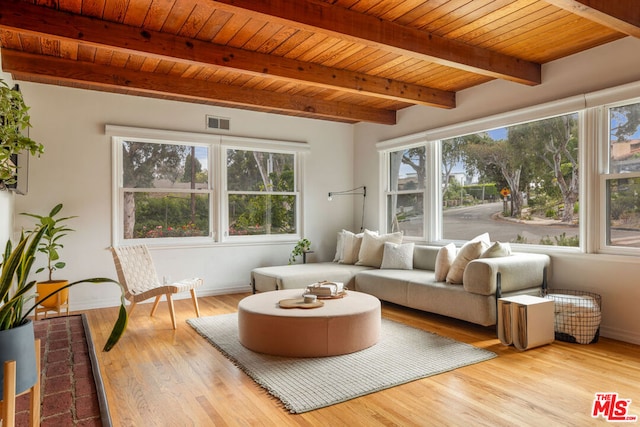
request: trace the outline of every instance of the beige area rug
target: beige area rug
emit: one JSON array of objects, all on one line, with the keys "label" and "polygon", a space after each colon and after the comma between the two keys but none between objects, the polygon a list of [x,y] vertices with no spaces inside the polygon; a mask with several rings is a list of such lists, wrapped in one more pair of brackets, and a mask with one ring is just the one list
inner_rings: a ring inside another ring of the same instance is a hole
[{"label": "beige area rug", "polygon": [[265,355],[247,349],[238,341],[237,314],[231,314],[191,319],[187,321],[194,329],[256,382],[281,402],[291,413],[301,413],[328,406],[405,383],[494,358],[495,353],[383,318],[381,338],[377,344],[367,349],[347,355],[317,358],[294,358]]}]

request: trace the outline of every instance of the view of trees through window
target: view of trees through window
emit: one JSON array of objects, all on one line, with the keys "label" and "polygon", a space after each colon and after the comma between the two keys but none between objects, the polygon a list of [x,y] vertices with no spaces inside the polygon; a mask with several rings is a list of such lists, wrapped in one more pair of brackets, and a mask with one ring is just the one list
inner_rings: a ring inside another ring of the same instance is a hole
[{"label": "view of trees through window", "polygon": [[403,231],[405,236],[416,237],[424,237],[424,195],[426,175],[426,148],[422,146],[390,153],[389,159],[390,163],[389,190],[387,196],[387,204],[389,211],[387,215],[388,221],[387,228],[390,232]]},{"label": "view of trees through window", "polygon": [[295,191],[295,155],[290,153],[278,153],[254,151],[235,149],[228,149],[226,157],[229,225],[228,234],[232,236],[236,235],[291,234],[296,233],[296,207],[297,195]]},{"label": "view of trees through window", "polygon": [[125,239],[174,237],[208,236],[210,229],[209,211],[210,211],[208,175],[208,147],[152,143],[129,140],[122,143],[123,189],[123,226]]},{"label": "view of trees through window", "polygon": [[444,239],[463,240],[470,239],[483,232],[489,232],[492,239],[506,242],[566,246],[579,246],[578,214],[579,208],[578,114],[571,114],[454,138],[442,141],[442,179],[443,235]]},{"label": "view of trees through window", "polygon": [[609,173],[615,177],[606,180],[606,199],[608,204],[607,215],[607,245],[627,247],[640,247],[640,102],[609,109]]}]

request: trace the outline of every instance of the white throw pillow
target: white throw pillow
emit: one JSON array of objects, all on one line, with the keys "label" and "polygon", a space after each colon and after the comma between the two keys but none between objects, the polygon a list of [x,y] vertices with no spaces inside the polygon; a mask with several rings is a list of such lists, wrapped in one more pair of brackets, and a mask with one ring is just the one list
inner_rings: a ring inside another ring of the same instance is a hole
[{"label": "white throw pillow", "polygon": [[342,258],[338,261],[343,264],[355,264],[356,261],[358,261],[358,256],[363,237],[363,233],[355,234],[349,231],[343,231],[342,236]]},{"label": "white throw pillow", "polygon": [[509,243],[496,242],[485,251],[484,251],[480,258],[490,258],[505,257],[511,255],[511,248]]},{"label": "white throw pillow", "polygon": [[485,243],[487,247],[491,245],[489,233],[487,232],[484,233],[479,235],[470,240],[469,242],[474,242],[481,241]]},{"label": "white throw pillow", "polygon": [[339,232],[338,231],[337,236],[336,253],[333,261],[336,262],[340,262],[343,258],[344,233],[347,231],[343,230]]},{"label": "white throw pillow", "polygon": [[398,269],[409,270],[413,269],[413,257],[414,243],[397,244],[388,242],[385,242],[383,248],[383,257],[380,269]]},{"label": "white throw pillow", "polygon": [[456,247],[454,243],[450,243],[445,246],[441,248],[438,252],[435,263],[435,281],[442,282],[446,280],[447,273],[448,273],[452,264],[455,259],[456,253]]},{"label": "white throw pillow", "polygon": [[464,271],[468,263],[473,260],[479,258],[488,246],[485,242],[480,240],[478,241],[471,241],[464,244],[458,252],[454,260],[446,277],[446,282],[453,284],[461,284],[462,282]]},{"label": "white throw pillow", "polygon": [[380,268],[382,261],[384,249],[384,243],[387,242],[399,244],[402,242],[403,233],[401,232],[379,235],[365,229],[365,230],[356,265],[362,265]]}]

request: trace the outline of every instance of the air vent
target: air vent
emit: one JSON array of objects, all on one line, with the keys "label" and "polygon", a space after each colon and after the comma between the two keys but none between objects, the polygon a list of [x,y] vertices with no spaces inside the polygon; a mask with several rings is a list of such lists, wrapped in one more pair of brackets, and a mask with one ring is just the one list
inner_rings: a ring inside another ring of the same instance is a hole
[{"label": "air vent", "polygon": [[213,116],[206,116],[206,123],[207,129],[211,129],[230,130],[230,118],[225,118]]}]

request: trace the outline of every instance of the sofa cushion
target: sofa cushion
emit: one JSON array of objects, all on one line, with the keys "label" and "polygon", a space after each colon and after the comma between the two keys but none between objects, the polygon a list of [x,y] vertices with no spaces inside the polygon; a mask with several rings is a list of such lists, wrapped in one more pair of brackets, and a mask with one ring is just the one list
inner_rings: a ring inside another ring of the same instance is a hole
[{"label": "sofa cushion", "polygon": [[457,254],[446,276],[446,282],[453,284],[461,284],[463,279],[464,270],[469,262],[480,257],[488,245],[483,241],[471,241],[464,244]]},{"label": "sofa cushion", "polygon": [[[372,269],[358,273],[355,277],[355,291],[364,292],[375,296],[381,300],[405,306],[408,306],[407,293],[407,287],[409,282],[413,276],[426,274],[423,270],[393,270]],[[428,276],[429,272],[425,272]]]},{"label": "sofa cushion", "polygon": [[302,289],[313,283],[324,280],[343,282],[345,287],[352,289],[354,288],[354,278],[356,274],[362,271],[370,269],[370,267],[342,264],[329,262],[321,263],[295,264],[289,265],[262,267],[254,268],[251,272],[251,281],[255,290],[261,292],[285,289]]},{"label": "sofa cushion", "polygon": [[509,243],[496,242],[483,252],[480,258],[492,258],[503,257],[511,255],[511,248]]},{"label": "sofa cushion", "polygon": [[384,250],[384,243],[389,242],[399,244],[402,240],[403,233],[399,232],[380,235],[365,229],[365,230],[356,265],[372,266],[370,267],[380,268],[382,261]]},{"label": "sofa cushion", "polygon": [[413,261],[414,243],[397,244],[389,242],[384,242],[383,257],[380,269],[396,269],[409,270],[413,269]]},{"label": "sofa cushion", "polygon": [[363,233],[355,234],[349,231],[343,230],[342,235],[342,258],[338,261],[343,264],[355,264],[358,260],[358,256],[363,238]]},{"label": "sofa cushion", "polygon": [[335,262],[339,262],[343,257],[343,234],[346,230],[343,230],[339,232],[338,231],[337,236],[336,251],[335,256],[333,261]]},{"label": "sofa cushion", "polygon": [[456,253],[456,247],[454,243],[450,243],[445,246],[439,249],[436,259],[435,268],[435,279],[437,282],[441,282],[445,281],[448,273],[452,264],[455,259]]},{"label": "sofa cushion", "polygon": [[422,270],[435,271],[436,260],[438,252],[440,248],[436,246],[420,245],[415,245],[414,249],[413,268]]}]

